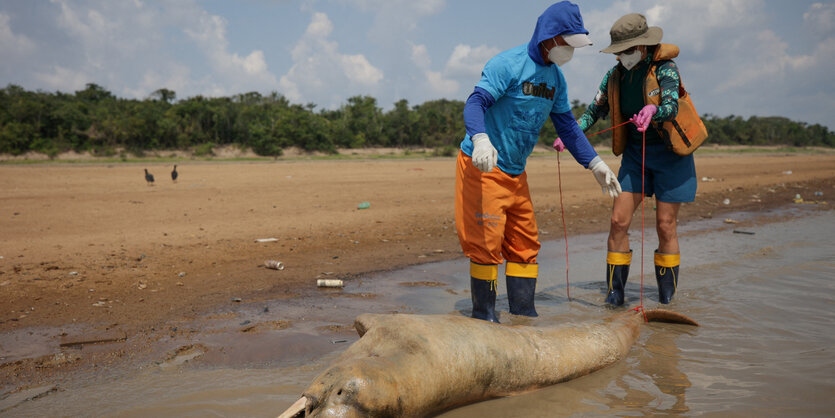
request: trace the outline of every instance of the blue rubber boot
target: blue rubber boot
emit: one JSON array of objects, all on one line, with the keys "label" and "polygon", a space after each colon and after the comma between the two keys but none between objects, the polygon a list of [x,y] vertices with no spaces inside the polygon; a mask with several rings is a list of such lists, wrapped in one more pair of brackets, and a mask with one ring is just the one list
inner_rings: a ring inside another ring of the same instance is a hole
[{"label": "blue rubber boot", "polygon": [[491,322],[500,323],[495,313],[496,289],[497,280],[484,280],[471,277],[471,293],[473,309],[472,310],[472,318],[485,320]]},{"label": "blue rubber boot", "polygon": [[604,303],[614,306],[623,306],[625,298],[625,287],[629,272],[632,254],[631,250],[625,253],[621,252],[607,252],[607,295]]},{"label": "blue rubber boot", "polygon": [[509,307],[510,314],[533,317],[537,317],[538,315],[535,309],[534,301],[537,278],[530,278],[510,276],[506,276]]},{"label": "blue rubber boot", "polygon": [[660,304],[669,304],[675,294],[677,287],[679,272],[680,254],[669,254],[659,253],[656,249],[655,256],[655,270],[658,287],[659,297]]},{"label": "blue rubber boot", "polygon": [[506,274],[509,308],[510,314],[534,317],[538,316],[534,306],[535,290],[538,274],[538,266],[535,262],[531,263],[514,262],[508,261],[506,265]]}]

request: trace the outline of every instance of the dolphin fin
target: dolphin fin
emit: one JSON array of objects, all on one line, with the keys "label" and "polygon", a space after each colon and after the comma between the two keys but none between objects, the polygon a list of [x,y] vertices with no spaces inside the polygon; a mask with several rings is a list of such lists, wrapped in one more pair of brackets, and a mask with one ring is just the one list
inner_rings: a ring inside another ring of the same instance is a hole
[{"label": "dolphin fin", "polygon": [[649,309],[644,311],[648,322],[662,322],[684,324],[688,325],[699,326],[698,322],[683,314],[669,310],[663,309]]}]

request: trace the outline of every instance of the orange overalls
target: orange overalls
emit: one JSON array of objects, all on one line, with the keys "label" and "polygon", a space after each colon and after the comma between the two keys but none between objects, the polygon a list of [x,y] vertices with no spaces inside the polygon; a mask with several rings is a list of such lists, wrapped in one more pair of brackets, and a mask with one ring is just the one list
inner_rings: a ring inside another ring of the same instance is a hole
[{"label": "orange overalls", "polygon": [[496,281],[498,273],[498,265],[507,260],[506,275],[524,278],[536,278],[538,274],[538,266],[535,261],[541,245],[538,239],[538,232],[528,186],[526,171],[515,177],[495,168],[489,173],[483,173],[472,164],[472,158],[459,151],[456,168],[455,220],[457,232],[464,254],[471,260],[470,273],[473,278],[490,281]]}]

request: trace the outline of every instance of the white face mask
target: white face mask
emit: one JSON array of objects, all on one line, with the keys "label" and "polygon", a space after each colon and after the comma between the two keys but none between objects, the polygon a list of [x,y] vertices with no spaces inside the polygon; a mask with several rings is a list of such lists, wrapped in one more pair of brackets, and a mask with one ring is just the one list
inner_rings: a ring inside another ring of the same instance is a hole
[{"label": "white face mask", "polygon": [[570,46],[563,46],[557,45],[549,50],[548,59],[555,64],[559,66],[562,66],[571,60],[572,56],[573,56],[574,48]]},{"label": "white face mask", "polygon": [[620,54],[618,56],[622,65],[628,70],[630,70],[634,67],[640,62],[642,57],[642,52],[637,49],[631,53],[627,54],[626,53]]}]

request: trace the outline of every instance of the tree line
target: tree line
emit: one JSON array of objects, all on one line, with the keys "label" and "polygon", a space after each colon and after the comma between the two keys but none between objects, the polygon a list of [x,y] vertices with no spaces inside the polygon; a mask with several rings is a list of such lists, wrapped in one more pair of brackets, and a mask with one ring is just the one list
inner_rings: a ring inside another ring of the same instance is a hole
[{"label": "tree line", "polygon": [[[316,104],[292,104],[283,96],[275,92],[268,95],[252,92],[226,97],[196,96],[177,101],[175,92],[165,88],[157,90],[144,100],[118,98],[101,86],[92,83],[73,93],[29,91],[12,84],[0,90],[0,153],[17,155],[32,151],[54,156],[64,151],[88,152],[103,156],[114,155],[120,148],[139,155],[151,150],[210,150],[215,146],[232,144],[252,149],[257,155],[280,156],[283,149],[294,146],[307,151],[335,152],[339,148],[386,147],[415,147],[432,148],[444,155],[453,155],[465,133],[462,115],[465,102],[458,100],[434,100],[412,106],[405,99],[396,102],[391,110],[383,111],[372,96],[353,96],[335,110],[316,110]],[[750,145],[835,146],[835,134],[822,125],[794,121],[781,117],[749,117],[704,115],[710,143]],[[541,133],[542,144],[550,144],[556,136],[552,123],[546,123]],[[596,145],[611,142],[610,132],[589,138]],[[579,116],[587,106],[576,100],[572,103],[574,115]],[[598,132],[609,126],[607,122],[599,122],[587,134]]]}]

